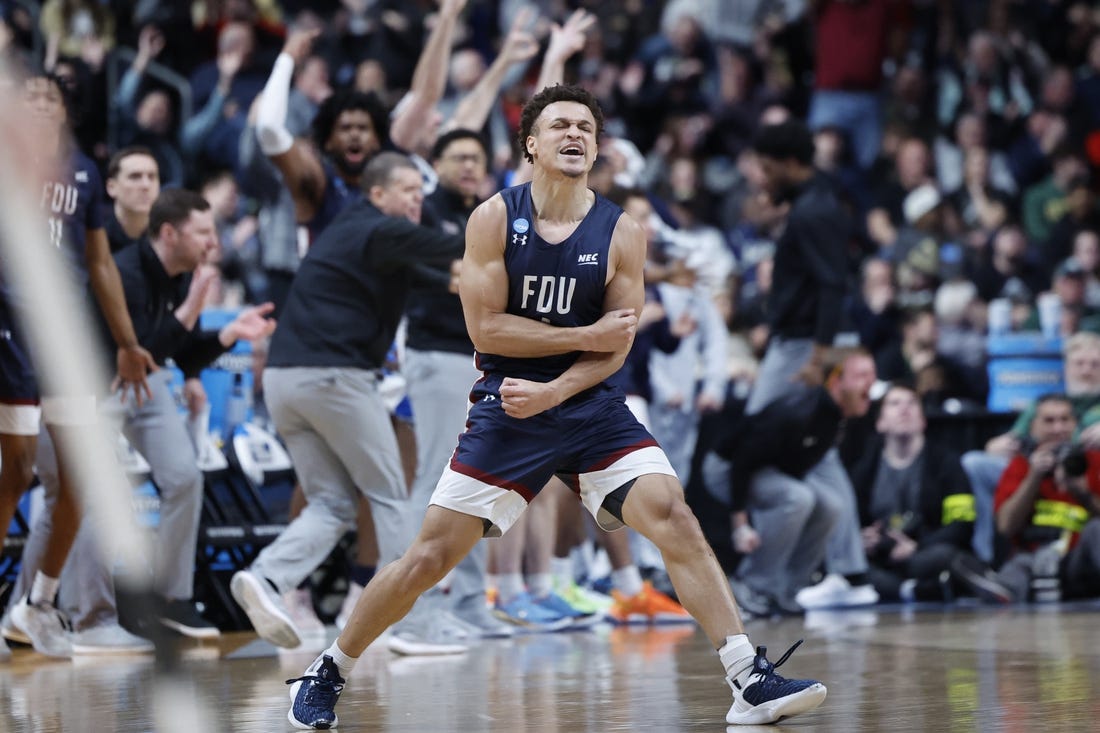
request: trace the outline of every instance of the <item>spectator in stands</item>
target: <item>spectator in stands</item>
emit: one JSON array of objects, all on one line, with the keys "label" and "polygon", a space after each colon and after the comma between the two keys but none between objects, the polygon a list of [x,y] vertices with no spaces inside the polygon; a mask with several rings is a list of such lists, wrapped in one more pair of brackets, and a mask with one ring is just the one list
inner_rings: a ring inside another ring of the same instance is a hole
[{"label": "spectator in stands", "polygon": [[[962,462],[969,478],[976,502],[974,549],[979,558],[998,565],[1004,552],[994,542],[994,521],[993,500],[994,492],[1001,475],[1013,457],[1028,453],[1029,443],[1033,444],[1036,438],[1032,433],[1036,407],[1034,403],[1021,413],[1009,431],[990,439],[983,450],[969,451],[963,455]],[[1065,393],[1073,408],[1076,423],[1083,428],[1079,438],[1081,443],[1091,449],[1100,448],[1100,414],[1088,412],[1100,403],[1100,336],[1090,333],[1078,333],[1067,340],[1063,348]]]},{"label": "spectator in stands", "polygon": [[926,184],[932,183],[931,159],[927,144],[918,138],[908,138],[899,143],[892,167],[884,180],[872,181],[873,189],[878,192],[877,201],[867,214],[866,225],[869,237],[881,247],[892,247],[896,242],[898,231],[905,221],[904,204],[909,194]]},{"label": "spectator in stands", "polygon": [[[728,381],[727,353],[727,329],[709,293],[698,285],[696,274],[684,260],[676,260],[667,280],[656,285],[658,296],[670,321],[689,320],[695,325],[671,353],[651,352],[649,369],[653,395],[650,407],[650,418],[655,439],[661,444],[678,476],[688,478],[700,416],[722,408]],[[698,386],[692,375],[700,375]]]},{"label": "spectator in stands", "polygon": [[958,455],[926,441],[926,424],[920,396],[913,388],[897,382],[884,393],[875,427],[879,437],[852,469],[851,476],[859,502],[863,542],[870,566],[869,576],[881,599],[890,601],[951,600],[955,592],[965,592],[993,602],[1007,602],[1015,598],[988,567],[971,554],[975,502]]},{"label": "spectator in stands", "polygon": [[877,257],[868,257],[861,265],[861,281],[859,293],[851,295],[846,304],[847,315],[859,335],[859,343],[876,357],[892,349],[900,339],[901,312],[897,303],[897,288],[894,279],[894,267],[889,260]]},{"label": "spectator in stands", "polygon": [[[733,585],[741,607],[760,616],[774,612],[797,613],[804,609],[867,605],[879,600],[867,574],[868,568],[860,537],[855,494],[834,446],[845,419],[864,416],[870,407],[870,390],[875,378],[874,363],[865,351],[841,352],[830,359],[828,380],[824,386],[793,385],[759,412],[745,416],[719,444],[718,454],[730,462],[730,500],[734,548],[744,554]],[[812,575],[823,563],[829,575],[820,584],[810,586]]]},{"label": "spectator in stands", "polygon": [[184,156],[189,159],[200,151],[222,116],[231,86],[244,60],[244,48],[231,47],[220,53],[217,60],[218,79],[201,109],[188,120],[174,120],[177,112],[169,92],[156,86],[140,95],[141,83],[147,67],[162,51],[165,43],[163,35],[155,27],[149,26],[141,30],[138,52],[119,85],[114,102],[120,114],[120,142],[124,145],[141,145],[151,149],[160,169],[162,183],[179,187],[186,180],[188,173]]},{"label": "spectator in stands", "polygon": [[[1001,569],[1001,574],[1020,599],[1032,592],[1032,600],[1057,600],[1061,598],[1097,597],[1100,593],[1100,492],[1100,452],[1068,449],[1077,423],[1072,402],[1065,395],[1046,395],[1037,401],[1031,432],[1036,444],[1028,453],[1014,456],[998,483],[995,501],[997,530],[1012,544],[1013,554]],[[1053,590],[1055,597],[1043,596]]]},{"label": "spectator in stands", "polygon": [[984,240],[1008,221],[1012,202],[1009,191],[996,187],[991,177],[990,150],[980,146],[965,148],[962,163],[962,180],[957,188],[951,189],[947,197],[958,218],[961,229],[957,234],[964,236],[979,236]]},{"label": "spectator in stands", "polygon": [[948,212],[941,194],[932,183],[926,183],[906,195],[903,206],[904,223],[898,228],[894,242],[880,251],[895,264],[898,287],[898,300],[901,305],[910,307],[930,304],[935,288],[940,280],[940,246],[944,239],[944,221]]},{"label": "spectator in stands", "polygon": [[59,55],[81,58],[96,71],[100,68],[106,55],[115,44],[115,21],[112,11],[101,3],[85,0],[48,0],[43,4],[38,24],[46,38],[46,57],[44,63],[45,68],[52,70]]},{"label": "spectator in stands", "polygon": [[831,0],[810,3],[816,35],[815,56],[815,86],[808,119],[811,128],[833,125],[846,130],[853,143],[856,163],[863,169],[870,168],[878,154],[882,132],[882,113],[879,93],[883,77],[883,63],[890,57],[899,58],[904,50],[907,30],[902,13],[902,3],[891,0],[869,0],[857,3]]},{"label": "spectator in stands", "polygon": [[1087,307],[1095,309],[1100,308],[1100,235],[1096,229],[1082,229],[1074,236],[1072,258],[1079,264],[1085,273],[1086,291],[1085,302]]},{"label": "spectator in stands", "polygon": [[902,317],[901,326],[902,337],[897,349],[883,352],[877,360],[878,376],[886,381],[902,381],[914,384],[928,410],[939,409],[945,400],[953,398],[976,406],[985,405],[987,388],[984,370],[971,368],[940,352],[938,327],[934,313],[930,308],[908,310]]},{"label": "spectator in stands", "polygon": [[984,149],[987,153],[988,182],[995,190],[1014,195],[1017,191],[1017,184],[1010,171],[1006,154],[991,146],[984,118],[971,110],[959,115],[952,128],[954,133],[951,139],[944,135],[938,136],[934,143],[934,150],[937,181],[942,191],[955,191],[965,187],[966,172],[965,161],[967,151],[977,148]]},{"label": "spectator in stands", "polygon": [[198,192],[209,203],[217,233],[217,245],[207,261],[217,267],[221,276],[220,281],[211,290],[211,295],[221,291],[216,300],[224,308],[236,309],[242,303],[261,303],[267,287],[260,264],[260,243],[257,237],[259,226],[256,217],[243,209],[236,177],[229,170],[212,172],[203,182]]},{"label": "spectator in stands", "polygon": [[978,298],[977,289],[972,282],[961,279],[953,279],[944,283],[937,289],[933,305],[938,331],[937,349],[939,353],[973,370],[984,370],[986,366],[986,305]]},{"label": "spectator in stands", "polygon": [[1062,144],[1052,151],[1049,158],[1053,170],[1048,177],[1024,190],[1022,201],[1022,219],[1027,236],[1035,244],[1039,251],[1043,251],[1054,227],[1067,211],[1067,196],[1075,181],[1081,178],[1086,172],[1086,166],[1079,153],[1074,147],[1068,144]]},{"label": "spectator in stands", "polygon": [[1040,292],[1045,290],[1048,282],[1042,271],[1028,259],[1028,241],[1020,227],[1010,224],[1003,227],[995,234],[989,247],[984,248],[976,253],[969,263],[969,277],[977,286],[980,297],[987,302],[996,298],[1005,297],[1009,298],[1020,297],[1029,302]]}]

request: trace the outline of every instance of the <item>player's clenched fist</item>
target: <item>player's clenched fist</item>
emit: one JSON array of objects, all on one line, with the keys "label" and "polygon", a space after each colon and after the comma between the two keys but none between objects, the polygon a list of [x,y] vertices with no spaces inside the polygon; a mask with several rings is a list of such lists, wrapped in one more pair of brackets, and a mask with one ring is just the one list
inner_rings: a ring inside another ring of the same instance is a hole
[{"label": "player's clenched fist", "polygon": [[633,340],[637,327],[638,319],[633,309],[618,309],[610,311],[602,316],[599,321],[589,327],[589,347],[585,350],[597,352],[616,352],[629,347]]}]

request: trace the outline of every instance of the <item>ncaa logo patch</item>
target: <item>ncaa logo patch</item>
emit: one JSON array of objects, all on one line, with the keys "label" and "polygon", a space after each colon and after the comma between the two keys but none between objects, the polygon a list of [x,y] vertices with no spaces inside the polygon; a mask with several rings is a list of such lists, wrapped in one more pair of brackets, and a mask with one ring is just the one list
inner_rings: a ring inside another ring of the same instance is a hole
[{"label": "ncaa logo patch", "polygon": [[513,221],[513,231],[519,234],[524,234],[530,229],[530,222],[525,218],[519,218]]}]

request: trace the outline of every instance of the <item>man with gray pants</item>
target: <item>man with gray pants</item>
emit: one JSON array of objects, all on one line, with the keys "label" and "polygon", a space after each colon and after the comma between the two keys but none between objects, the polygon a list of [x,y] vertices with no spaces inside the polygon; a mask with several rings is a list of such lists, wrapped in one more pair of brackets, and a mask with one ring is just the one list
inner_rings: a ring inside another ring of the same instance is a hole
[{"label": "man with gray pants", "polygon": [[[188,378],[194,376],[239,339],[265,338],[275,326],[265,318],[271,304],[247,309],[219,331],[202,332],[196,328],[207,292],[218,276],[215,268],[201,264],[217,243],[213,215],[207,202],[199,195],[179,188],[160,193],[150,213],[151,240],[143,238],[114,255],[137,340],[161,367],[172,356]],[[217,637],[218,630],[201,617],[191,601],[203,482],[189,436],[170,388],[171,373],[163,368],[148,377],[149,395],[140,402],[130,394],[123,403],[113,396],[102,401],[100,408],[106,423],[120,430],[148,462],[161,496],[157,551],[153,564],[153,588],[163,601],[158,621],[177,632],[196,638]],[[60,593],[62,608],[72,616],[74,654],[149,651],[150,645],[119,627],[110,565],[104,563],[96,545],[96,527],[85,523],[80,529],[62,575]],[[45,489],[47,510],[40,515],[27,546],[17,589],[26,592],[42,559],[59,490],[57,462],[49,432],[41,431],[37,470]]]},{"label": "man with gray pants", "polygon": [[[847,586],[847,592],[833,592],[850,577],[868,572],[860,535],[853,488],[834,445],[844,419],[865,415],[870,406],[869,392],[875,380],[874,362],[865,351],[855,350],[837,355],[835,367],[823,388],[792,384],[785,394],[754,415],[746,416],[718,451],[732,462],[730,496],[735,549],[745,554],[734,582],[739,601],[746,610],[761,615],[838,605],[867,605],[879,599],[869,583]],[[809,586],[812,573],[825,560],[830,573],[820,586]]]},{"label": "man with gray pants", "polygon": [[[387,151],[372,158],[361,178],[366,199],[347,206],[322,233],[302,262],[271,343],[264,383],[268,408],[294,462],[308,505],[275,541],[262,551],[251,567],[234,575],[230,590],[261,637],[278,646],[291,648],[300,644],[300,635],[280,596],[299,585],[331,552],[345,532],[354,526],[359,492],[370,500],[382,565],[398,558],[413,541],[422,517],[409,501],[396,440],[379,388],[379,371],[395,335],[413,280],[422,277],[417,268],[426,265],[445,273],[463,250],[462,238],[420,225],[422,176],[409,157]],[[389,646],[400,653],[445,653],[465,651],[461,643],[432,643],[415,615],[403,628],[395,628]]]},{"label": "man with gray pants", "polygon": [[[474,363],[474,347],[468,335],[459,296],[438,286],[416,288],[410,295],[407,308],[407,343],[402,369],[412,407],[417,449],[417,468],[410,499],[420,524],[427,509],[433,491],[454,450],[455,439],[465,428],[471,386],[481,376]],[[427,200],[425,208],[439,228],[446,233],[464,235],[467,219],[480,202],[477,194],[488,172],[489,148],[478,133],[457,128],[441,135],[433,147],[430,158],[438,177],[438,187]],[[485,597],[487,549],[483,540],[452,571],[449,596],[454,614],[476,627],[485,638],[514,635],[514,627],[495,618],[488,610]]]}]

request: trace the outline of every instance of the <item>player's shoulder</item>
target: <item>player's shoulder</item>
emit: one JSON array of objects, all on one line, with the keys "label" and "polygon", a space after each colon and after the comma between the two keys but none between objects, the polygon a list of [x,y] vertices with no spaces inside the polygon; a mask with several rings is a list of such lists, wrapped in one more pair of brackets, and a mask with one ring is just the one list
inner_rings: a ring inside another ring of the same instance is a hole
[{"label": "player's shoulder", "polygon": [[507,206],[503,196],[503,192],[498,192],[477,206],[472,213],[469,221],[468,226],[492,226],[503,222],[507,215]]}]

